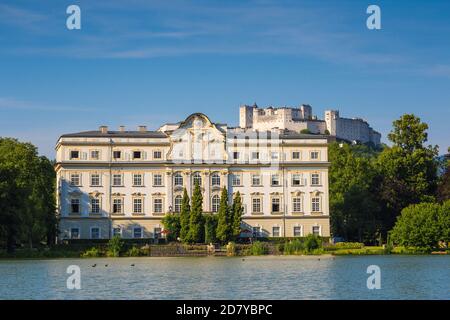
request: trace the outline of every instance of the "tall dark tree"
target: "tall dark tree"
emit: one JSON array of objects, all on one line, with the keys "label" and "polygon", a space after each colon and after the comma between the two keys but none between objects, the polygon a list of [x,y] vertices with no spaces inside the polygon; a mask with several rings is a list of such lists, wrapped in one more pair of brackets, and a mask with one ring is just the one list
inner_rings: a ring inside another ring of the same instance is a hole
[{"label": "tall dark tree", "polygon": [[228,192],[225,186],[222,190],[220,199],[220,203],[218,213],[218,223],[216,233],[217,240],[223,243],[227,242],[231,239],[232,231],[232,216],[230,213],[231,211],[229,207],[228,200]]},{"label": "tall dark tree", "polygon": [[207,244],[216,242],[216,231],[218,219],[217,220],[217,215],[213,214],[206,214],[204,215],[205,227],[205,243],[207,243]]},{"label": "tall dark tree", "polygon": [[190,201],[186,188],[184,188],[180,215],[180,238],[183,242],[187,242],[188,238],[189,231],[190,217]]},{"label": "tall dark tree", "polygon": [[203,199],[201,189],[198,183],[195,183],[194,191],[192,197],[192,205],[191,209],[190,216],[189,230],[187,238],[188,242],[193,243],[199,243],[204,242],[204,231],[203,208]]},{"label": "tall dark tree", "polygon": [[441,177],[440,177],[437,189],[437,196],[436,196],[438,201],[442,202],[450,199],[450,146],[448,149],[448,153],[446,156],[447,160],[444,160],[443,167],[444,167],[444,171]]},{"label": "tall dark tree", "polygon": [[235,196],[233,201],[232,210],[232,230],[231,235],[233,240],[235,240],[240,236],[241,230],[241,225],[243,212],[244,208],[243,209],[242,199],[239,191],[238,191]]},{"label": "tall dark tree", "polygon": [[390,230],[393,226],[397,217],[400,213],[402,209],[412,204],[434,201],[437,184],[438,161],[436,159],[438,152],[437,146],[426,146],[424,145],[427,140],[427,132],[428,126],[417,117],[411,114],[405,114],[400,119],[393,122],[393,129],[388,137],[393,143],[392,148],[385,148],[378,158],[378,166],[380,174],[380,179],[377,192],[380,197],[380,203],[384,204],[383,213],[383,223],[386,231]]}]

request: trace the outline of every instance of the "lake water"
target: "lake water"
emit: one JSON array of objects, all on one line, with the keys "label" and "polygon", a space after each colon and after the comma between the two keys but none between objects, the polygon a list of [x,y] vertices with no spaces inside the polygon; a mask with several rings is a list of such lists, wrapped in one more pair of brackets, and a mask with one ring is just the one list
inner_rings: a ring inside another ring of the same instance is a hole
[{"label": "lake water", "polygon": [[[260,257],[230,258],[225,257],[173,258],[114,258],[39,260],[0,260],[0,299],[6,299],[446,299],[450,299],[450,256],[417,256],[301,257],[292,256],[282,257],[264,256]],[[66,281],[69,276],[66,272],[69,265],[79,265],[81,273],[81,290],[67,290]],[[378,265],[381,271],[381,289],[368,290],[366,283],[368,278],[367,267],[371,265]]]}]

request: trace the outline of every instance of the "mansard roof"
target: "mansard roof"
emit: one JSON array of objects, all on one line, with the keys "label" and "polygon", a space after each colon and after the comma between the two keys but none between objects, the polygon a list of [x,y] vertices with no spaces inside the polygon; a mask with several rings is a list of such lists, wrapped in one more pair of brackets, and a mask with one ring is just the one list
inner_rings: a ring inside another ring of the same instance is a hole
[{"label": "mansard roof", "polygon": [[60,136],[63,137],[106,137],[113,138],[111,137],[124,138],[165,138],[168,136],[164,132],[158,131],[107,131],[105,134],[98,130],[94,130],[92,131],[86,131],[75,133],[64,134]]}]

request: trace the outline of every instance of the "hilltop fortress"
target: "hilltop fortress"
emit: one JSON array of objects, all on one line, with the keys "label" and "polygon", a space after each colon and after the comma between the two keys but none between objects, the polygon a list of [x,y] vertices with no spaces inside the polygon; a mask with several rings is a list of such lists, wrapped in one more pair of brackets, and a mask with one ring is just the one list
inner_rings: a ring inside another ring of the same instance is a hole
[{"label": "hilltop fortress", "polygon": [[246,105],[240,106],[240,121],[239,126],[242,128],[258,130],[271,130],[277,128],[281,130],[286,130],[300,132],[305,129],[314,134],[328,134],[337,138],[352,142],[355,141],[363,143],[372,143],[375,145],[380,145],[381,134],[370,127],[367,121],[360,118],[340,118],[338,110],[326,110],[324,114],[324,120],[317,119],[312,113],[312,107],[309,105],[302,105],[297,108],[284,107],[276,108],[270,107],[261,109],[255,104],[251,106]]}]

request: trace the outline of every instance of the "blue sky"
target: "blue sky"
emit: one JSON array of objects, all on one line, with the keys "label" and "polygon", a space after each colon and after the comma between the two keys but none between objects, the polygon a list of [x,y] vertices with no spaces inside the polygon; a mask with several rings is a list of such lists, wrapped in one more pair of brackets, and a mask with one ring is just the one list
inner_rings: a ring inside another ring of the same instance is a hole
[{"label": "blue sky", "polygon": [[[41,153],[53,158],[55,143],[60,134],[95,129],[103,123],[115,129],[121,124],[133,129],[142,124],[154,129],[166,122],[177,122],[193,112],[205,112],[213,121],[238,125],[238,105],[256,103],[261,106],[295,106],[305,103],[311,104],[315,114],[322,118],[324,109],[340,109],[341,116],[366,118],[374,128],[382,133],[385,142],[393,120],[405,113],[413,113],[429,124],[429,143],[438,144],[442,154],[450,144],[450,1],[180,1],[176,0],[156,1],[131,0],[125,1],[2,1],[0,5],[0,136],[13,136],[37,145]],[[381,6],[382,30],[367,30],[366,25],[366,8],[370,3]],[[82,29],[70,31],[66,29],[66,7],[75,3],[81,7]]]}]

